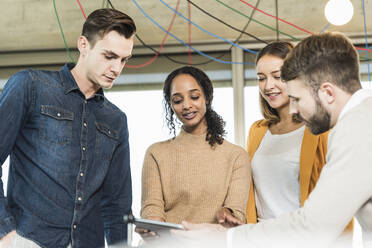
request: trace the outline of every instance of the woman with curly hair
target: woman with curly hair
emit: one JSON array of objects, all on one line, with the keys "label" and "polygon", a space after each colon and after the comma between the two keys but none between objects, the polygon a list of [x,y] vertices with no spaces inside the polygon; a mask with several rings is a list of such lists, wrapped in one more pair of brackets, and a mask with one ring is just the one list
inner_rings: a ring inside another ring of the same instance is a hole
[{"label": "woman with curly hair", "polygon": [[[224,223],[231,226],[245,223],[245,210],[249,192],[250,178],[249,158],[247,152],[242,148],[230,143],[223,138],[225,132],[223,119],[212,109],[213,91],[212,83],[204,72],[194,67],[185,66],[170,73],[165,81],[163,90],[167,124],[174,138],[151,145],[145,155],[142,174],[142,199],[141,218],[178,223],[185,221],[196,223]],[[176,129],[175,124],[176,118],[183,124],[180,132],[176,137]]]}]

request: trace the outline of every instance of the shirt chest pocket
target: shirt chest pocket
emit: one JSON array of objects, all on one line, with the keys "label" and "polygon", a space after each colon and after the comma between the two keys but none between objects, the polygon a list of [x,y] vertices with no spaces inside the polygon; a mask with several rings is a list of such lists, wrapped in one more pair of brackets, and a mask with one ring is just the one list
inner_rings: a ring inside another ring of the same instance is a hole
[{"label": "shirt chest pocket", "polygon": [[100,123],[96,122],[96,127],[97,131],[96,138],[96,153],[100,158],[101,159],[105,161],[110,161],[112,157],[113,153],[118,142],[119,137],[118,133],[119,132],[114,129],[103,123]]},{"label": "shirt chest pocket", "polygon": [[66,145],[71,143],[72,137],[72,123],[74,119],[74,114],[70,111],[59,107],[48,105],[41,105],[41,121],[40,130],[39,135],[40,133],[40,139],[46,142],[51,144]]}]

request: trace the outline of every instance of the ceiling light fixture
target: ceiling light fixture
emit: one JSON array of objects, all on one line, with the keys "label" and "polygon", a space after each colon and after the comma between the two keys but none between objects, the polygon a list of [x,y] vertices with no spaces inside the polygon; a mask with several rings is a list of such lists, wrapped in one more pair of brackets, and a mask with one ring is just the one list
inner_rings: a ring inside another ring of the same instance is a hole
[{"label": "ceiling light fixture", "polygon": [[352,3],[348,0],[329,0],[325,7],[325,16],[329,23],[333,24],[334,25],[343,25],[349,22],[351,19],[353,15],[354,9]]}]

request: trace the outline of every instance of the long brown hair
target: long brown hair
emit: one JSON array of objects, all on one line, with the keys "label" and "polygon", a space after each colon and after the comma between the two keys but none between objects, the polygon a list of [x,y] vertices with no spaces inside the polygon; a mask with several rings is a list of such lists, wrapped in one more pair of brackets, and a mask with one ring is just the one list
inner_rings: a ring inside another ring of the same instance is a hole
[{"label": "long brown hair", "polygon": [[[258,62],[264,55],[271,55],[280,58],[284,60],[288,54],[292,51],[294,46],[291,43],[283,41],[277,41],[270,43],[259,51],[256,58],[256,66]],[[259,92],[259,99],[260,109],[263,116],[269,123],[270,124],[274,124],[279,122],[280,118],[278,113],[276,109],[272,108]]]}]

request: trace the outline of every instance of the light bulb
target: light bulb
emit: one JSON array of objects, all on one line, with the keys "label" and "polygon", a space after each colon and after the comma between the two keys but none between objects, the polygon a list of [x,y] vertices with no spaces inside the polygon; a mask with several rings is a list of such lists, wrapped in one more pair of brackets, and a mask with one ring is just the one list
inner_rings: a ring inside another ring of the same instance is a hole
[{"label": "light bulb", "polygon": [[352,3],[348,0],[329,0],[325,7],[325,16],[329,23],[333,24],[334,25],[343,25],[349,22],[351,19],[353,15],[354,9]]}]

